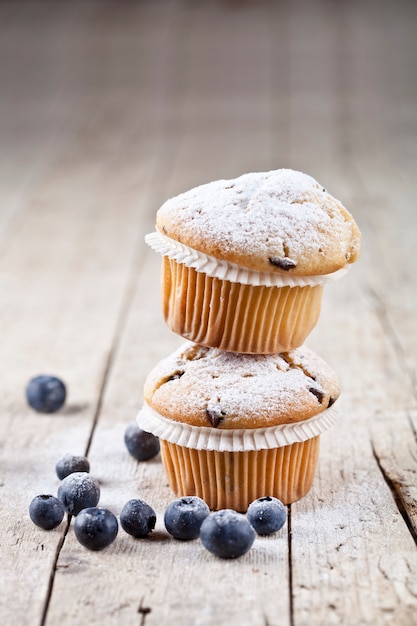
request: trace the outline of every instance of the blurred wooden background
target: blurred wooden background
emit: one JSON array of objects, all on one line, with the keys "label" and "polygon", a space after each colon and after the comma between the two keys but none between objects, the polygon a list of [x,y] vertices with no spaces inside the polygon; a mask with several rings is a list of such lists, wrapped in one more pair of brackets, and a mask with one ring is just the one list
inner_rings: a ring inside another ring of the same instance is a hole
[{"label": "blurred wooden background", "polygon": [[[272,1],[170,0],[4,1],[0,3],[0,616],[3,625],[78,625],[240,624],[294,626],[416,624],[417,604],[417,388],[416,205],[417,177],[417,4],[410,0],[286,0]],[[232,562],[217,561],[196,542],[178,543],[164,532],[162,514],[171,497],[158,459],[138,465],[124,449],[123,432],[141,404],[143,380],[151,367],[182,341],[166,329],[159,309],[159,257],[146,249],[142,236],[153,229],[155,211],[166,198],[204,181],[281,167],[300,169],[315,177],[351,210],[363,233],[362,259],[340,283],[326,287],[322,316],[308,343],[334,367],[343,382],[339,424],[323,436],[319,469],[313,490],[290,510],[290,522],[276,537],[259,538],[247,556]],[[137,541],[120,531],[117,541],[102,554],[84,551],[65,524],[48,533],[33,526],[28,517],[28,504],[35,494],[56,491],[55,463],[65,452],[88,453],[93,474],[102,482],[102,503],[117,514],[126,500],[141,496],[158,511],[157,529],[149,540]],[[66,409],[54,416],[35,415],[24,403],[26,380],[43,371],[63,377],[70,391]]]}]

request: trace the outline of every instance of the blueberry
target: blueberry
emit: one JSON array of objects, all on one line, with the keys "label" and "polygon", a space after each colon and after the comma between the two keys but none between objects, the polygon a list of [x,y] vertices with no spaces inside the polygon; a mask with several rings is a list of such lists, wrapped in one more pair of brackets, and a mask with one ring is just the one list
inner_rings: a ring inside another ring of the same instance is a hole
[{"label": "blueberry", "polygon": [[58,489],[58,499],[62,502],[67,513],[72,515],[76,515],[83,509],[89,507],[95,507],[98,503],[100,496],[100,488],[98,482],[86,472],[75,472],[64,478]]},{"label": "blueberry", "polygon": [[60,481],[72,473],[77,472],[89,472],[90,470],[89,462],[87,458],[83,456],[76,456],[71,454],[67,454],[60,459],[56,465],[56,473]]},{"label": "blueberry", "polygon": [[184,496],[170,503],[167,508],[164,515],[164,520],[165,526],[169,533],[178,539],[185,540],[195,539],[199,536],[201,526],[206,517],[210,514],[210,510],[207,504],[201,498],[194,496]]},{"label": "blueberry", "polygon": [[251,547],[255,539],[256,535],[255,531],[244,515],[230,509],[224,509],[212,513],[203,521],[200,532],[200,537],[203,544],[206,549],[216,556],[222,558],[234,558],[239,557],[246,553]]},{"label": "blueberry", "polygon": [[283,504],[279,499],[269,496],[265,496],[253,501],[249,506],[247,512],[247,519],[253,527],[258,535],[266,535],[271,534],[281,529],[285,523],[287,515],[285,506]]},{"label": "blueberry", "polygon": [[137,538],[144,537],[150,533],[154,529],[156,522],[156,515],[154,510],[145,502],[139,499],[130,499],[124,506],[120,514],[120,523],[125,532]]},{"label": "blueberry", "polygon": [[145,461],[157,455],[160,449],[159,439],[152,434],[140,429],[136,422],[133,422],[126,428],[124,438],[125,444],[129,453],[136,459],[139,461]]},{"label": "blueberry", "polygon": [[58,526],[61,522],[65,513],[63,504],[57,498],[52,495],[37,495],[31,502],[29,508],[29,514],[33,523],[46,530],[50,530]]},{"label": "blueberry", "polygon": [[113,513],[106,508],[89,507],[82,510],[76,518],[74,524],[74,531],[77,539],[84,547],[95,551],[103,549],[112,543],[115,539],[118,533],[118,524],[117,519]]},{"label": "blueberry", "polygon": [[66,398],[66,388],[63,382],[58,377],[47,375],[41,375],[33,378],[29,381],[26,390],[26,396],[28,404],[37,412],[46,413],[52,413],[57,411],[64,405]]}]

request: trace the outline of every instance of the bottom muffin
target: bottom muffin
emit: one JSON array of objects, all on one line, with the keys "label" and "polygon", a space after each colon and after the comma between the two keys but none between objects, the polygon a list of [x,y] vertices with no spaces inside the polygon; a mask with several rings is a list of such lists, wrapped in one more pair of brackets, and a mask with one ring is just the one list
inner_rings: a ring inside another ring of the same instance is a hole
[{"label": "bottom muffin", "polygon": [[281,355],[242,355],[199,346],[188,342],[152,370],[145,384],[145,403],[138,415],[139,426],[160,437],[163,465],[170,485],[176,496],[197,495],[203,498],[212,509],[229,508],[244,512],[252,500],[265,495],[275,496],[286,504],[296,501],[305,495],[312,486],[319,454],[319,435],[336,421],[334,410],[330,408],[339,396],[340,388],[335,374],[323,360],[305,346]]}]

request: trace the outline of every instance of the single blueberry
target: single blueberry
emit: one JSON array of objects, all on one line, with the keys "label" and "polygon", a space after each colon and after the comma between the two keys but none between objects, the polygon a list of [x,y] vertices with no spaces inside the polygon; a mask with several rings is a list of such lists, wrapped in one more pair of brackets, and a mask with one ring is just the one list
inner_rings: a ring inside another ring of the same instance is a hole
[{"label": "single blueberry", "polygon": [[65,513],[63,504],[55,496],[47,494],[49,495],[37,495],[31,502],[29,508],[29,514],[33,523],[46,530],[50,530],[58,526],[61,522]]},{"label": "single blueberry", "polygon": [[74,531],[77,539],[84,547],[95,551],[103,549],[112,543],[115,539],[118,533],[118,524],[117,519],[113,513],[106,508],[89,507],[82,510],[75,519],[74,526]]},{"label": "single blueberry", "polygon": [[62,502],[67,513],[72,515],[76,515],[83,509],[89,507],[95,507],[98,503],[100,496],[100,489],[98,481],[94,479],[91,475],[86,472],[75,472],[63,479],[58,490],[58,499]]},{"label": "single blueberry", "polygon": [[271,534],[281,529],[285,523],[287,516],[286,508],[280,500],[274,497],[266,496],[253,501],[249,506],[247,512],[247,519],[253,527],[258,535],[266,535]]},{"label": "single blueberry", "polygon": [[185,496],[171,502],[166,509],[164,516],[164,521],[167,531],[177,539],[186,540],[191,540],[197,538],[200,533],[200,529],[203,522],[210,513],[208,505],[200,498],[196,496]]},{"label": "single blueberry", "polygon": [[57,377],[49,375],[40,375],[31,379],[28,384],[26,390],[26,396],[28,404],[37,412],[46,413],[52,413],[57,411],[64,405],[66,398],[66,388],[63,382]]},{"label": "single blueberry", "polygon": [[60,459],[56,465],[56,473],[59,479],[61,480],[65,478],[72,473],[77,472],[90,472],[90,467],[89,462],[87,458],[83,456],[76,456],[71,454],[67,454]]},{"label": "single blueberry", "polygon": [[128,452],[136,459],[139,461],[145,461],[157,455],[160,449],[159,439],[154,435],[140,429],[136,422],[132,422],[125,430],[124,439]]},{"label": "single blueberry", "polygon": [[244,515],[230,509],[224,509],[212,513],[203,521],[200,532],[200,536],[203,546],[214,555],[221,558],[236,558],[241,556],[247,552],[251,547],[255,539],[256,535],[255,531]]},{"label": "single blueberry", "polygon": [[130,499],[124,506],[120,514],[120,523],[122,527],[126,532],[134,537],[138,538],[147,536],[154,528],[156,523],[156,515],[154,510],[145,501],[138,499]]}]

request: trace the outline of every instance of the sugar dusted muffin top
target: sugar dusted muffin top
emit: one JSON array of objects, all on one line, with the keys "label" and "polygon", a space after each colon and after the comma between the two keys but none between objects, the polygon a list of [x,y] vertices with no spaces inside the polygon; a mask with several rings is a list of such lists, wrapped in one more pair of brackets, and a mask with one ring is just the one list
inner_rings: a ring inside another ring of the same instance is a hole
[{"label": "sugar dusted muffin top", "polygon": [[171,355],[160,362],[150,373],[146,381],[144,390],[145,402],[163,417],[196,426],[207,426],[221,429],[242,428],[258,428],[299,422],[317,415],[333,404],[339,396],[340,388],[336,375],[323,359],[304,346],[281,355],[243,355],[200,346],[187,342]]},{"label": "sugar dusted muffin top", "polygon": [[157,212],[157,231],[196,250],[221,260],[229,261],[253,270],[299,276],[311,276],[332,273],[355,261],[359,256],[360,232],[350,213],[313,178],[303,173],[288,169],[280,169],[275,171],[245,174],[233,180],[220,180],[199,186],[168,200]]}]

